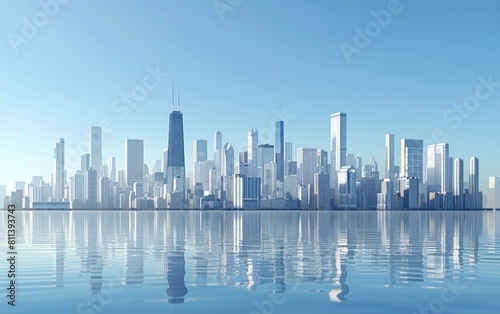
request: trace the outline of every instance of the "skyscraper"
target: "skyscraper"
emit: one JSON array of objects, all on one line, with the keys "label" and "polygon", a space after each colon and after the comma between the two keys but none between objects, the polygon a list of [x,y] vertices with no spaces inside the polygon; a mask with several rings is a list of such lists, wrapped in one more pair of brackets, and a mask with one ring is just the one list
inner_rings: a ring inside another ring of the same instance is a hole
[{"label": "skyscraper", "polygon": [[125,174],[126,178],[127,186],[132,186],[136,182],[142,182],[144,174],[143,175],[144,165],[144,145],[143,140],[139,139],[126,139],[125,142]]},{"label": "skyscraper", "polygon": [[449,144],[445,143],[438,144],[429,144],[427,148],[427,192],[439,192],[444,193],[453,191],[448,173],[450,171],[449,166]]},{"label": "skyscraper", "polygon": [[284,156],[285,152],[284,141],[284,121],[277,121],[275,124],[275,135],[274,156],[274,160],[277,166],[277,180],[283,181],[284,175]]},{"label": "skyscraper", "polygon": [[183,114],[178,110],[173,110],[170,115],[169,126],[168,145],[167,170],[165,176],[168,190],[167,193],[171,192],[173,188],[174,178],[180,178],[181,180],[185,180],[185,163],[184,148],[183,125]]},{"label": "skyscraper", "polygon": [[[202,182],[199,171],[197,171],[197,162],[206,162],[207,160],[207,141],[205,140],[199,139],[193,141],[193,183]],[[206,185],[205,188],[207,188]]]},{"label": "skyscraper", "polygon": [[489,177],[488,184],[489,182],[488,200],[488,208],[495,209],[500,209],[500,176],[491,176],[493,177]]},{"label": "skyscraper", "polygon": [[98,187],[97,171],[91,168],[85,172],[84,177],[84,187],[85,209],[97,209],[97,205]]},{"label": "skyscraper", "polygon": [[476,157],[471,157],[470,160],[469,183],[469,191],[471,195],[472,205],[473,209],[478,209],[482,207],[482,199],[480,199],[479,186],[479,159]]},{"label": "skyscraper", "polygon": [[306,186],[314,183],[314,175],[317,171],[318,166],[317,161],[317,149],[313,148],[297,148],[297,169],[299,177],[299,184]]},{"label": "skyscraper", "polygon": [[64,199],[65,179],[65,173],[64,166],[65,168],[64,151],[64,140],[62,137],[59,141],[55,143],[54,152],[54,197],[56,201],[60,201]]},{"label": "skyscraper", "polygon": [[81,156],[81,171],[83,172],[87,171],[90,167],[90,154],[84,154],[82,155]]},{"label": "skyscraper", "polygon": [[285,142],[285,161],[293,161],[293,153],[292,142]]},{"label": "skyscraper", "polygon": [[[337,173],[342,167],[346,165],[346,149],[347,145],[346,122],[346,114],[341,112],[337,112],[339,113],[332,114],[330,118],[330,156],[331,160],[330,165],[330,188],[337,190]],[[338,191],[334,193],[337,194]]]},{"label": "skyscraper", "polygon": [[385,156],[386,154],[385,163],[385,178],[390,178],[391,180],[394,176],[394,164],[395,166],[394,159],[394,134],[386,134],[385,137]]},{"label": "skyscraper", "polygon": [[193,141],[193,163],[199,161],[206,161],[207,159],[207,140],[199,139]]},{"label": "skyscraper", "polygon": [[464,203],[464,195],[463,197],[464,189],[464,164],[463,159],[455,158],[453,164],[453,191],[455,202],[455,209],[464,209],[465,204]]},{"label": "skyscraper", "polygon": [[224,176],[232,176],[234,173],[234,150],[232,146],[227,142],[222,146],[221,151],[221,175]]},{"label": "skyscraper", "polygon": [[115,182],[117,182],[116,162],[116,158],[114,157],[109,157],[108,160],[108,176],[110,180],[111,185]]},{"label": "skyscraper", "polygon": [[99,172],[101,168],[102,164],[102,128],[97,126],[92,126],[91,129],[91,140],[90,163],[90,167],[95,170]]},{"label": "skyscraper", "polygon": [[248,132],[247,142],[248,152],[248,177],[258,177],[258,133],[257,129],[250,129]]},{"label": "skyscraper", "polygon": [[419,183],[423,182],[423,140],[407,139],[401,139],[401,156],[400,177],[415,177],[419,179]]}]

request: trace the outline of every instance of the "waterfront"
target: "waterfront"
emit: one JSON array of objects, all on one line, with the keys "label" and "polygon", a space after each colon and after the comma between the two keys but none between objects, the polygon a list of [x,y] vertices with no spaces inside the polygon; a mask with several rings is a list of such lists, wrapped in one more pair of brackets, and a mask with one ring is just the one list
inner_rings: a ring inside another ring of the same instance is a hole
[{"label": "waterfront", "polygon": [[[7,297],[0,305],[0,309],[15,313],[323,313],[419,313],[426,310],[430,313],[496,313],[500,305],[498,286],[500,279],[500,216],[494,211],[258,211],[54,211],[17,211],[17,307],[13,310],[7,306]],[[2,255],[7,252],[7,214],[3,211],[0,220],[0,243],[6,243]],[[0,275],[7,274],[7,262],[1,262]],[[2,289],[8,288],[7,281],[2,279]]]}]

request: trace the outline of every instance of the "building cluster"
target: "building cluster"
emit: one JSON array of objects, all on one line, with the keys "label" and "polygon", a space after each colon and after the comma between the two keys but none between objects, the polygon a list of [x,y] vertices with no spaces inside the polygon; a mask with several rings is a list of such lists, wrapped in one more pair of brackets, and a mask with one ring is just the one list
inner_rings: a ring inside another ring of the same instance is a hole
[{"label": "building cluster", "polygon": [[[102,159],[102,131],[100,127],[90,127],[90,153],[81,156],[81,168],[68,178],[65,168],[65,143],[63,137],[56,143],[54,149],[54,170],[49,182],[44,181],[43,177],[35,176],[30,183],[16,181],[16,190],[6,196],[5,186],[0,186],[0,198],[5,209],[9,203],[21,208],[46,209],[272,209],[375,209],[383,210],[404,209],[463,209],[500,208],[500,177],[489,177],[488,204],[483,202],[483,194],[479,189],[479,160],[475,157],[470,157],[468,182],[465,175],[463,159],[450,157],[448,143],[431,144],[424,148],[423,140],[401,138],[400,165],[396,167],[394,134],[385,134],[385,173],[381,175],[377,163],[372,156],[364,166],[361,158],[347,152],[347,114],[338,112],[330,116],[330,150],[302,147],[297,149],[294,157],[291,142],[285,142],[284,121],[275,122],[275,143],[259,143],[258,129],[249,129],[247,139],[247,150],[236,153],[231,143],[223,142],[222,132],[218,131],[214,133],[214,151],[209,153],[207,139],[193,140],[193,153],[192,170],[186,173],[184,149],[183,116],[179,109],[170,112],[168,146],[163,152],[163,159],[156,160],[149,167],[144,160],[144,141],[140,139],[127,139],[124,143],[124,170],[117,170],[115,157],[110,157],[105,164]],[[424,164],[424,152],[428,156]]]}]

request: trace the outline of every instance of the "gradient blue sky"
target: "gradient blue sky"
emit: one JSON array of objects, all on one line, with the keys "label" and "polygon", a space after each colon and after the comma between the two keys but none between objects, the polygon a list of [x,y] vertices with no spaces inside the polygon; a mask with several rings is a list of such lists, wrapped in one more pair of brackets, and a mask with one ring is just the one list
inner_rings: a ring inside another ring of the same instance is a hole
[{"label": "gradient blue sky", "polygon": [[[498,38],[500,3],[494,0],[474,1],[400,1],[401,11],[348,64],[340,48],[342,42],[353,44],[356,27],[364,28],[367,23],[374,20],[369,11],[385,9],[390,1],[342,1],[296,0],[292,1],[244,0],[220,19],[212,1],[70,1],[32,38],[16,52],[9,41],[9,33],[22,34],[23,18],[31,20],[41,9],[38,1],[4,1],[0,16],[0,83],[1,137],[0,184],[7,184],[10,192],[15,180],[30,181],[32,175],[42,175],[49,182],[53,163],[53,145],[61,137],[66,138],[66,152],[85,140],[84,133],[104,118],[111,119],[114,129],[103,137],[103,160],[116,155],[118,168],[123,169],[123,143],[125,138],[141,138],[145,140],[145,160],[150,166],[167,145],[168,115],[171,109],[171,88],[173,80],[180,83],[184,122],[187,171],[191,170],[192,140],[201,138],[209,140],[209,150],[213,149],[213,132],[219,129],[223,134],[223,142],[228,141],[238,150],[245,142],[248,128],[266,129],[274,118],[273,110],[285,111],[296,116],[285,127],[285,140],[293,142],[294,148],[307,147],[329,149],[329,115],[343,110],[348,116],[348,151],[367,160],[372,153],[384,171],[384,133],[395,133],[397,142],[401,137],[430,139],[434,129],[441,128],[446,134],[452,156],[467,159],[474,155],[480,158],[483,189],[489,175],[500,175],[498,135],[500,88],[480,103],[479,107],[454,130],[454,123],[444,121],[443,114],[474,93],[481,75],[500,82],[500,42]],[[158,65],[171,75],[123,120],[111,108],[112,102],[142,82],[148,66]]]}]

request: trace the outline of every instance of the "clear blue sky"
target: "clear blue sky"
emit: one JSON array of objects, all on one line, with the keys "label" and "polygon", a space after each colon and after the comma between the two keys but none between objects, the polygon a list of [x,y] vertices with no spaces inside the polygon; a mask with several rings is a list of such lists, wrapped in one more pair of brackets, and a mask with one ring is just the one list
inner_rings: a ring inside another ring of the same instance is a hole
[{"label": "clear blue sky", "polygon": [[[46,181],[50,181],[54,143],[61,137],[66,139],[66,152],[85,140],[83,133],[106,117],[113,123],[113,131],[103,135],[103,157],[116,156],[119,170],[123,168],[123,143],[125,138],[141,138],[145,140],[145,160],[150,166],[167,145],[168,115],[171,109],[171,88],[173,79],[181,84],[181,101],[184,118],[187,171],[191,170],[192,140],[201,138],[209,140],[209,150],[213,148],[213,131],[223,131],[223,139],[239,149],[246,140],[248,128],[266,129],[274,118],[273,109],[295,115],[285,127],[285,139],[298,147],[329,148],[329,115],[343,110],[348,116],[348,151],[367,160],[373,152],[383,172],[384,133],[394,133],[398,142],[401,137],[428,139],[435,128],[441,128],[447,136],[452,156],[468,159],[473,155],[480,157],[483,188],[489,175],[500,175],[498,163],[500,148],[498,144],[500,87],[496,87],[458,127],[452,113],[445,121],[442,114],[474,93],[479,83],[478,77],[492,75],[493,81],[500,81],[500,43],[498,39],[500,3],[494,0],[474,1],[401,1],[387,26],[382,26],[369,43],[347,62],[340,46],[342,42],[353,46],[356,26],[362,29],[376,19],[369,12],[387,9],[389,1],[340,1],[300,0],[288,1],[246,0],[219,16],[212,0],[206,1],[70,1],[44,22],[38,1],[5,1],[0,14],[0,99],[2,144],[0,170],[0,184],[7,184],[10,192],[15,180],[30,181],[32,175],[43,175]],[[147,66],[170,73],[125,119],[111,108],[113,101],[143,82]],[[23,36],[24,18],[31,21],[38,18],[38,32],[22,43],[12,44],[12,36]]]}]

